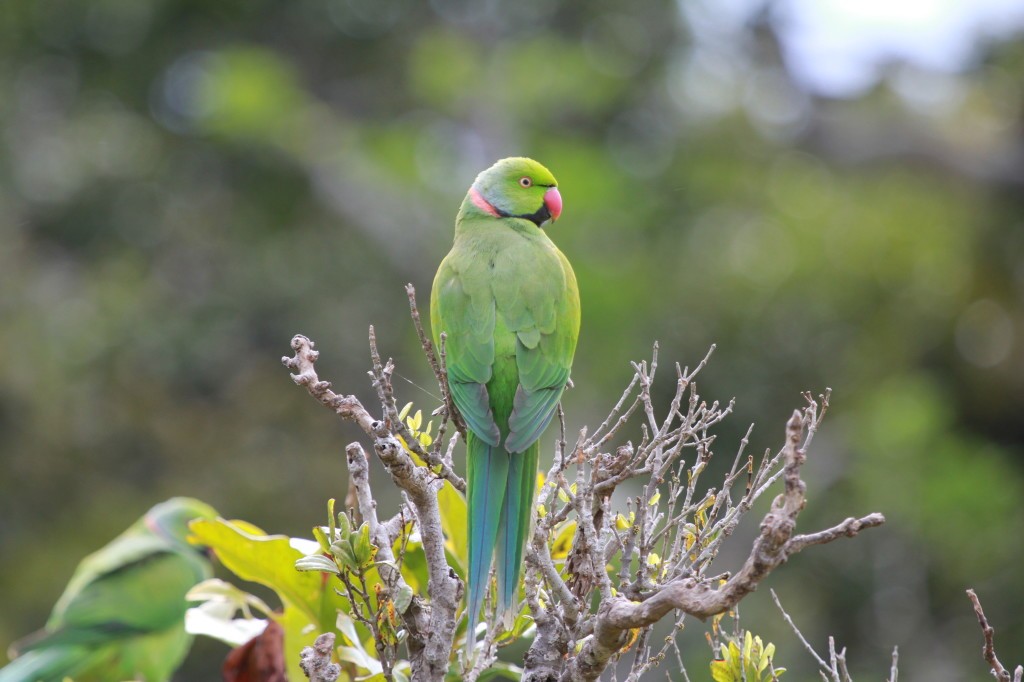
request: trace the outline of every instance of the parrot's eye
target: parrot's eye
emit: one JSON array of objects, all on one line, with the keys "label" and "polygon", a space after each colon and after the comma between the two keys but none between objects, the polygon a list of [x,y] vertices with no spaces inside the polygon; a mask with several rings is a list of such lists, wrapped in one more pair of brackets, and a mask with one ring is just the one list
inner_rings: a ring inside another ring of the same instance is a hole
[{"label": "parrot's eye", "polygon": [[531,179],[528,177],[523,177],[519,179],[519,183],[522,187],[527,188],[533,184]]}]

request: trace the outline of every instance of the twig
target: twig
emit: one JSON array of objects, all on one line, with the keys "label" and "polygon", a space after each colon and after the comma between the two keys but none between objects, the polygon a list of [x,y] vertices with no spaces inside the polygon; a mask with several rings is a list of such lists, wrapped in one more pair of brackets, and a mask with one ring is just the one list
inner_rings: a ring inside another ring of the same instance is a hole
[{"label": "twig", "polygon": [[[973,589],[967,589],[966,593],[971,601],[984,637],[984,643],[982,653],[984,658],[989,665],[993,676],[1000,682],[1010,682],[1011,678],[1010,674],[999,660],[996,654],[994,644],[994,629],[989,623],[985,615],[978,597]],[[1019,666],[1015,669],[1013,678],[1014,682],[1019,682],[1024,676],[1024,667]]]},{"label": "twig", "polygon": [[389,359],[386,364],[381,362],[376,342],[375,328],[371,325],[369,329],[369,343],[373,368],[371,372],[381,405],[394,435],[401,437],[407,449],[416,454],[432,468],[436,468],[439,475],[452,483],[458,490],[465,492],[466,484],[443,459],[426,450],[401,418],[391,381],[394,368],[393,362]]},{"label": "twig", "polygon": [[435,351],[433,344],[426,334],[422,325],[421,319],[416,300],[416,294],[414,286],[410,283],[406,285],[406,291],[410,307],[410,311],[423,351],[433,371],[441,392],[446,417],[451,420],[460,434],[465,438],[466,434],[466,427],[451,397],[447,379],[446,369]]},{"label": "twig", "polygon": [[481,675],[492,665],[497,658],[497,648],[495,641],[498,631],[494,624],[490,624],[487,629],[481,649],[476,655],[473,667],[466,675],[464,679],[465,682],[476,682]]},{"label": "twig", "polygon": [[775,604],[781,613],[785,621],[790,627],[798,638],[804,647],[813,657],[821,668],[831,673],[831,668],[817,653],[809,643],[795,624],[792,619],[783,607],[774,589],[770,589],[770,593]]}]

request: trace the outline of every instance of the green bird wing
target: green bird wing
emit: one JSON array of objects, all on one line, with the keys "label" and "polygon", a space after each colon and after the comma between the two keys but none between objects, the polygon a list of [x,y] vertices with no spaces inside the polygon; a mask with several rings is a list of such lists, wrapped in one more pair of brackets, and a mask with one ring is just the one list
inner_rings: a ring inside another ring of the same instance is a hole
[{"label": "green bird wing", "polygon": [[516,333],[516,362],[519,374],[519,385],[515,394],[505,447],[510,452],[522,452],[539,438],[553,417],[569,377],[580,326],[580,307],[577,283],[572,269],[564,255],[548,241],[548,247],[539,254],[531,253],[526,257],[521,256],[510,272],[510,281],[496,280],[494,285],[498,312],[503,316],[508,328]]},{"label": "green bird wing", "polygon": [[446,356],[449,387],[453,401],[471,431],[491,446],[498,446],[501,436],[492,411],[486,385],[492,377],[494,358],[495,301],[486,282],[486,275],[468,251],[457,246],[441,263],[432,288],[431,307],[432,330],[437,344],[440,348],[440,332],[446,333]]},{"label": "green bird wing", "polygon": [[47,625],[47,633],[30,639],[17,649],[28,650],[59,644],[95,644],[122,636],[163,630],[181,624],[187,606],[185,595],[192,586],[210,575],[209,564],[194,550],[187,547],[178,547],[156,536],[128,532],[106,547],[83,560],[56,606]]}]

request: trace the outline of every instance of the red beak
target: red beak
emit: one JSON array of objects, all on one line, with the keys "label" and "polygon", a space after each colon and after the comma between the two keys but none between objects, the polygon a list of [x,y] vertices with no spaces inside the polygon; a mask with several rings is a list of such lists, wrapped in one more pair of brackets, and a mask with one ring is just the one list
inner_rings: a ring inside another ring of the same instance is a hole
[{"label": "red beak", "polygon": [[550,187],[546,192],[544,196],[544,203],[551,215],[551,221],[553,222],[557,220],[562,211],[562,199],[557,187]]}]

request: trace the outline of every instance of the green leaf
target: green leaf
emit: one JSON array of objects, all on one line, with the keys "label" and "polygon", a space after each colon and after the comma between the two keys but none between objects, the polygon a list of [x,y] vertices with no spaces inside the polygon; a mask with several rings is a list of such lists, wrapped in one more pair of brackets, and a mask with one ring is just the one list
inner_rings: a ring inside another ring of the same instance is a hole
[{"label": "green leaf", "polygon": [[728,656],[730,671],[734,679],[738,681],[742,679],[742,657],[740,649],[735,642],[729,642],[728,647]]},{"label": "green leaf", "polygon": [[760,659],[758,662],[758,671],[759,673],[763,672],[774,655],[775,649],[775,644],[769,643],[761,653]]},{"label": "green leaf", "polygon": [[325,573],[331,573],[339,576],[341,572],[334,560],[325,556],[318,554],[303,557],[295,561],[295,569],[299,571],[317,571]]},{"label": "green leaf", "polygon": [[350,538],[340,538],[330,545],[330,553],[340,561],[348,568],[353,571],[357,570],[359,566],[351,542]]},{"label": "green leaf", "polygon": [[233,618],[237,610],[233,603],[215,600],[206,602],[196,607],[188,609],[185,616],[185,629],[189,634],[207,636],[234,647],[241,646],[264,631],[268,623],[267,619],[247,618]]},{"label": "green leaf", "polygon": [[343,511],[338,513],[337,518],[337,537],[332,539],[343,538],[347,538],[351,532],[351,522],[346,512]]},{"label": "green leaf", "polygon": [[203,519],[192,522],[189,527],[201,543],[212,548],[223,565],[241,579],[255,582],[275,590],[283,605],[283,612],[275,617],[285,630],[285,652],[290,679],[302,679],[303,675],[298,665],[300,648],[312,644],[317,634],[333,629],[338,611],[346,607],[345,601],[324,581],[321,574],[295,570],[295,562],[305,555],[291,546],[289,537],[281,535],[267,535],[253,525],[243,522]]},{"label": "green leaf", "polygon": [[312,530],[314,537],[317,541],[322,551],[326,553],[331,553],[331,543],[321,527],[314,527]]},{"label": "green leaf", "polygon": [[445,481],[438,493],[438,502],[441,514],[442,529],[445,537],[445,549],[456,562],[456,569],[460,576],[465,578],[468,567],[467,505],[465,497],[452,486],[450,482]]},{"label": "green leaf", "polygon": [[[305,676],[299,664],[301,659],[300,652],[305,646],[312,646],[317,636],[325,630],[318,625],[311,623],[300,609],[293,607],[286,607],[283,614],[279,615],[276,619],[284,631],[284,652],[289,680],[304,680]],[[310,573],[303,573],[298,575],[315,576],[319,581],[320,577]]]},{"label": "green leaf", "polygon": [[336,620],[336,626],[338,630],[348,641],[350,645],[358,645],[360,641],[355,627],[355,623],[352,617],[347,612],[338,612]]},{"label": "green leaf", "polygon": [[[425,593],[429,580],[426,558],[421,543],[417,541],[409,540],[405,549],[405,556],[401,566],[402,575],[413,589],[419,593]],[[403,539],[399,537],[393,546],[393,551],[397,555]],[[453,558],[451,563],[457,572],[461,569]]]},{"label": "green leaf", "polygon": [[346,661],[354,664],[360,668],[367,671],[371,675],[378,675],[382,674],[382,668],[381,663],[364,649],[360,643],[356,646],[340,646],[335,649],[339,660]]},{"label": "green leaf", "polygon": [[335,530],[335,499],[331,497],[328,501],[328,516],[329,532],[328,536],[333,541],[336,535]]},{"label": "green leaf", "polygon": [[577,529],[577,523],[574,519],[563,523],[556,527],[554,540],[550,544],[551,553],[552,559],[558,562],[565,560],[571,548]]},{"label": "green leaf", "polygon": [[356,534],[354,534],[353,549],[357,566],[361,568],[372,562],[377,548],[370,542],[370,531],[368,523],[363,523]]},{"label": "green leaf", "polygon": [[258,583],[274,590],[285,605],[300,609],[309,621],[325,631],[334,626],[335,611],[344,605],[342,598],[336,595],[332,587],[325,585],[320,575],[295,570],[295,562],[304,557],[302,553],[290,546],[288,536],[257,534],[245,531],[243,527],[253,531],[255,527],[222,520],[202,520],[192,522],[191,530],[203,544],[212,548],[222,564],[240,578]]},{"label": "green leaf", "polygon": [[736,678],[732,674],[729,663],[728,661],[713,660],[710,665],[710,671],[714,682],[736,682]]},{"label": "green leaf", "polygon": [[396,609],[399,614],[403,614],[410,606],[414,594],[412,588],[407,585],[403,584],[396,589],[393,599]]},{"label": "green leaf", "polygon": [[248,616],[250,615],[250,608],[254,608],[266,615],[272,614],[273,610],[260,598],[245,591],[230,583],[214,578],[203,581],[192,588],[186,595],[186,601],[208,602],[213,601],[232,605],[234,609],[242,611]]}]

